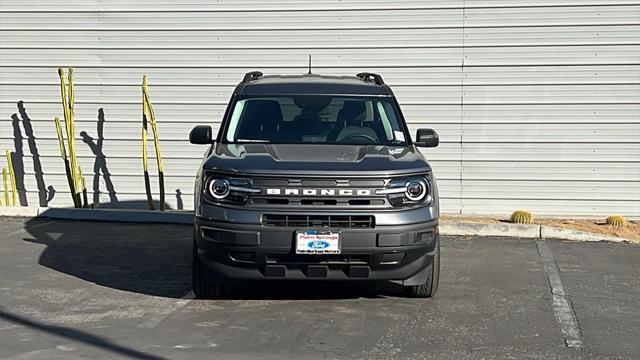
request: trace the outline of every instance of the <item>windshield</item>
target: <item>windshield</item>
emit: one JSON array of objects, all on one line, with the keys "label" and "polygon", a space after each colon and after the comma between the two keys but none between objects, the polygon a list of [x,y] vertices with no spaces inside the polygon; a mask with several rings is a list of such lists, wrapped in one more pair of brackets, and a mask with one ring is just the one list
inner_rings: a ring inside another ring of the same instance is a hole
[{"label": "windshield", "polygon": [[370,97],[353,97],[321,95],[287,96],[246,98],[236,102],[224,135],[224,141],[230,143],[269,143],[292,144],[350,144],[373,145],[406,145],[408,137],[400,120],[395,103],[390,98]]}]

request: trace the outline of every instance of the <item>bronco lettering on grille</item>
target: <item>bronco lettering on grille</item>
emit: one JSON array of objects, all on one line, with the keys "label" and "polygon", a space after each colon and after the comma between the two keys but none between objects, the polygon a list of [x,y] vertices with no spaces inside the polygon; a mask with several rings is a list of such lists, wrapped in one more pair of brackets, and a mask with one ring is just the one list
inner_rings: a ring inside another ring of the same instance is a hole
[{"label": "bronco lettering on grille", "polygon": [[371,196],[373,192],[371,189],[315,189],[283,188],[266,188],[266,195],[281,195],[304,196]]}]

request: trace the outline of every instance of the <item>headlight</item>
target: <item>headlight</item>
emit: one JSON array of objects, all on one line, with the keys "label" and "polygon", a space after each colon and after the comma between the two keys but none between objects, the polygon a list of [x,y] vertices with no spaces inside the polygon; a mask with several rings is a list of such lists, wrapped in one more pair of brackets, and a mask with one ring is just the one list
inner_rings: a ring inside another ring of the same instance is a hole
[{"label": "headlight", "polygon": [[205,198],[212,202],[225,203],[240,205],[246,202],[249,194],[256,193],[261,193],[261,189],[252,187],[250,182],[246,179],[241,178],[219,177],[221,176],[210,175],[205,184]]},{"label": "headlight", "polygon": [[385,189],[377,190],[376,195],[387,195],[389,202],[394,206],[399,206],[414,205],[422,203],[429,204],[432,200],[430,181],[430,173],[425,176],[414,176],[406,178],[396,179],[390,181]]},{"label": "headlight", "polygon": [[416,202],[422,200],[426,197],[429,188],[426,182],[421,180],[412,180],[407,183],[406,188],[406,192],[405,194],[408,200]]},{"label": "headlight", "polygon": [[225,179],[221,179],[217,180],[209,181],[209,192],[214,198],[219,199],[223,199],[228,196],[230,192],[230,188],[229,181]]}]

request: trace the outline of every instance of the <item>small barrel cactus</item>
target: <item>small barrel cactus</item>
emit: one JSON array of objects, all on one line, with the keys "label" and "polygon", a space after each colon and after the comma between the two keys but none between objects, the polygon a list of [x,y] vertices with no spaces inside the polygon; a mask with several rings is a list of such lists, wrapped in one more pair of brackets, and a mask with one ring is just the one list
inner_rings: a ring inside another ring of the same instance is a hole
[{"label": "small barrel cactus", "polygon": [[527,224],[531,224],[533,221],[533,217],[532,213],[526,210],[517,210],[512,213],[511,218],[511,223]]},{"label": "small barrel cactus", "polygon": [[613,215],[606,218],[606,224],[609,225],[619,227],[626,227],[627,225],[627,221],[623,216],[619,215]]}]

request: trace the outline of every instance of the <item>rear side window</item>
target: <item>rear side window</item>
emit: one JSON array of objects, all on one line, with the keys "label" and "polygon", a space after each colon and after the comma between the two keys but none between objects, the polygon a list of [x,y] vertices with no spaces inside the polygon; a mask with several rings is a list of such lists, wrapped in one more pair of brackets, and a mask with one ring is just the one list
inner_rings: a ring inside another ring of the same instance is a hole
[{"label": "rear side window", "polygon": [[395,103],[388,98],[376,97],[350,97],[319,95],[263,97],[246,98],[236,102],[223,138],[228,143],[254,143],[321,144],[400,145],[405,145],[408,138]]}]

